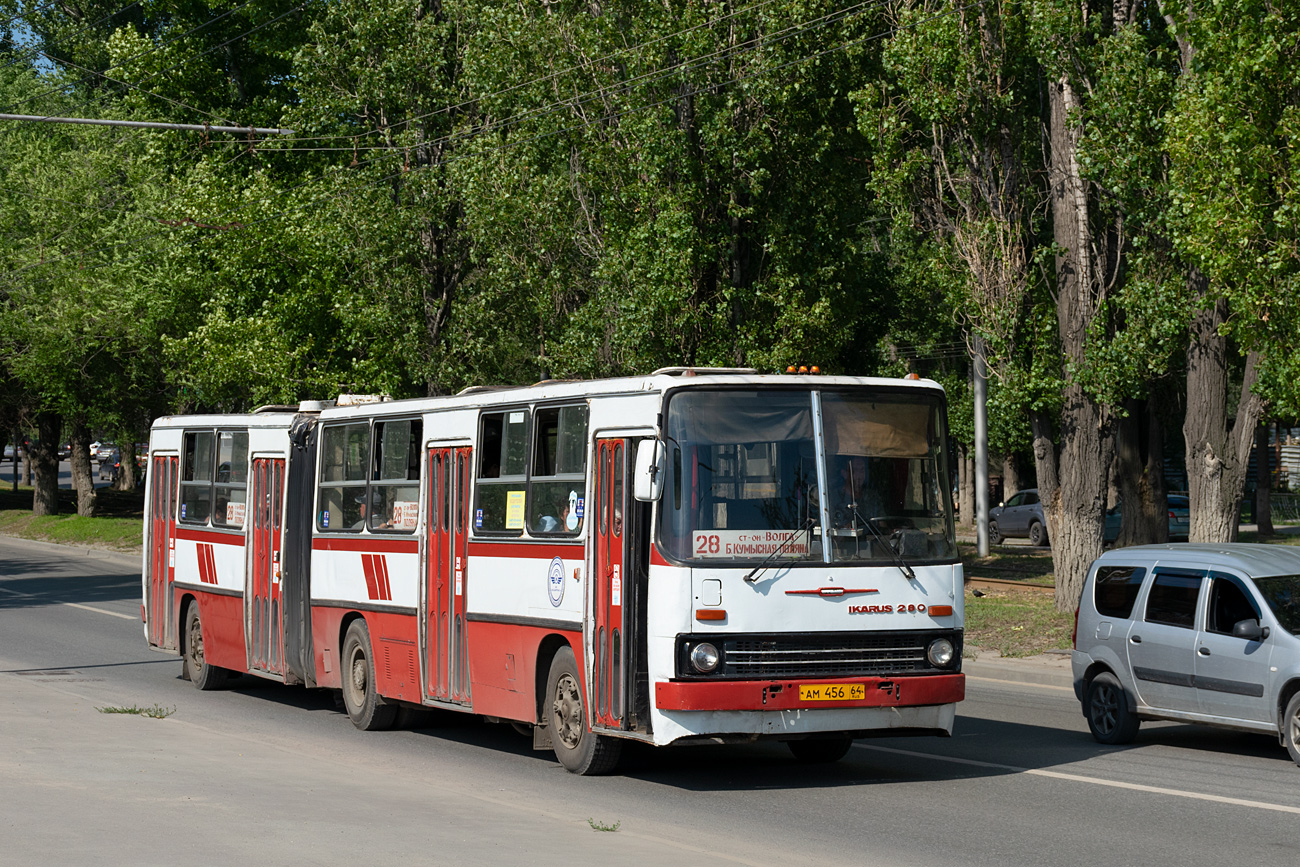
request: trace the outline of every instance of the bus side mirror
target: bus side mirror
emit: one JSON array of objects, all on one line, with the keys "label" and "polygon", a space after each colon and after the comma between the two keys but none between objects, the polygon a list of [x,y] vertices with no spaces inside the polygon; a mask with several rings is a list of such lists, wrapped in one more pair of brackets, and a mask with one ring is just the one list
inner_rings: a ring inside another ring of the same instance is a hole
[{"label": "bus side mirror", "polygon": [[634,474],[633,494],[636,500],[646,502],[657,501],[663,492],[664,452],[661,441],[655,439],[645,439],[638,442]]}]

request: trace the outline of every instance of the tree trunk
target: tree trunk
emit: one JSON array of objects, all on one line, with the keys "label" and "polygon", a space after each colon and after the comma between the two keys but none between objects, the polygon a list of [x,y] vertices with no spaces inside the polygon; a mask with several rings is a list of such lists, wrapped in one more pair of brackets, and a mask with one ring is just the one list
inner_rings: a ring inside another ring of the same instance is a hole
[{"label": "tree trunk", "polygon": [[1115,547],[1168,542],[1168,509],[1167,492],[1163,476],[1163,431],[1152,400],[1126,400],[1127,416],[1116,425],[1115,454],[1116,479],[1119,490],[1119,501],[1123,504],[1119,531]]},{"label": "tree trunk", "polygon": [[1003,500],[1005,501],[1021,489],[1020,461],[1015,454],[1009,454],[1003,457]]},{"label": "tree trunk", "polygon": [[1102,295],[1093,262],[1088,196],[1077,157],[1081,130],[1071,122],[1080,104],[1069,80],[1061,79],[1049,85],[1050,120],[1051,202],[1054,240],[1060,253],[1056,258],[1056,310],[1065,382],[1059,427],[1059,454],[1050,437],[1051,429],[1039,412],[1032,415],[1040,495],[1052,544],[1056,609],[1065,612],[1076,610],[1090,563],[1102,553],[1106,486],[1113,441],[1107,434],[1104,413],[1070,371],[1075,365],[1083,365],[1089,329],[1097,314]]},{"label": "tree trunk", "polygon": [[34,472],[33,516],[59,515],[58,486],[58,442],[62,429],[62,418],[54,413],[44,412],[37,415],[37,441],[32,444],[28,461]]},{"label": "tree trunk", "polygon": [[973,528],[975,523],[975,508],[974,460],[971,447],[962,444],[958,446],[959,472],[959,506],[960,524],[967,528]]},{"label": "tree trunk", "polygon": [[[1191,542],[1218,543],[1236,541],[1239,511],[1254,432],[1263,411],[1263,401],[1252,391],[1258,376],[1258,355],[1252,351],[1247,357],[1235,422],[1228,422],[1227,393],[1229,382],[1227,338],[1218,332],[1228,315],[1227,302],[1220,299],[1196,313],[1191,324],[1191,341],[1187,351],[1187,411],[1184,430],[1191,519],[1189,538]],[[1198,274],[1193,276],[1203,290],[1206,282]]]},{"label": "tree trunk", "polygon": [[113,488],[120,491],[130,491],[135,488],[137,471],[135,441],[130,437],[121,437],[122,442],[119,447],[120,465],[120,472],[114,481]]},{"label": "tree trunk", "polygon": [[70,442],[72,447],[70,459],[73,488],[77,491],[77,512],[79,516],[89,517],[95,514],[97,500],[89,453],[90,433],[83,419],[77,418],[72,421]]},{"label": "tree trunk", "polygon": [[15,460],[17,460],[18,453],[21,452],[22,462],[21,484],[25,486],[31,487],[33,483],[33,474],[32,457],[26,444],[20,440],[16,446]]},{"label": "tree trunk", "polygon": [[1260,424],[1255,429],[1256,485],[1254,510],[1258,533],[1261,538],[1274,535],[1275,531],[1271,514],[1271,477],[1270,464],[1269,425]]}]

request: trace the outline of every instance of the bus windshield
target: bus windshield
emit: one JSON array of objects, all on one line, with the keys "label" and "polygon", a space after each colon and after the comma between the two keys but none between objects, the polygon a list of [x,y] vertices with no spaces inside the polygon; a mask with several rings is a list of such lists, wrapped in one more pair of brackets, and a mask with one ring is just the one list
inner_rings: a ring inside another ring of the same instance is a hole
[{"label": "bus windshield", "polygon": [[936,394],[917,391],[857,389],[818,392],[745,389],[679,391],[670,397],[666,413],[667,479],[660,511],[659,537],[666,554],[682,561],[750,563],[764,560],[890,564],[900,559],[912,564],[955,561],[956,555],[942,399]]}]

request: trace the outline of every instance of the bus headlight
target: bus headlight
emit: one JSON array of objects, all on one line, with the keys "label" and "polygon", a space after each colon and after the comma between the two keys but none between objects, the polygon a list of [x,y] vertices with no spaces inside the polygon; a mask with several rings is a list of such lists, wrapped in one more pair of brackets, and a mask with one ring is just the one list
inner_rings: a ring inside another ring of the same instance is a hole
[{"label": "bus headlight", "polygon": [[702,642],[693,647],[690,654],[690,663],[696,671],[705,674],[712,672],[717,668],[720,658],[717,648],[713,644],[706,642]]},{"label": "bus headlight", "polygon": [[954,654],[954,644],[947,638],[937,638],[929,644],[926,655],[929,662],[934,666],[940,668],[948,667],[952,662]]}]

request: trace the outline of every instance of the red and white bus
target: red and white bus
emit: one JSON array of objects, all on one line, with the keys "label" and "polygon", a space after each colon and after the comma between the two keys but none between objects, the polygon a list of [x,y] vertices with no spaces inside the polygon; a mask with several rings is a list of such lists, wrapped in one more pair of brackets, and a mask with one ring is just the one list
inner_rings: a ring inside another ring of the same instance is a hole
[{"label": "red and white bus", "polygon": [[845,754],[853,738],[906,733],[949,734],[962,697],[963,577],[955,543],[944,393],[935,382],[675,368],[642,377],[473,390],[451,397],[264,408],[252,414],[165,417],[152,427],[145,533],[143,618],[150,646],[182,656],[185,676],[201,689],[217,688],[232,672],[341,691],[348,715],[359,729],[389,728],[401,707],[450,709],[532,726],[535,746],[553,749],[568,770],[587,774],[611,771],[625,739],[658,744],[779,739],[805,761],[833,761]]}]

